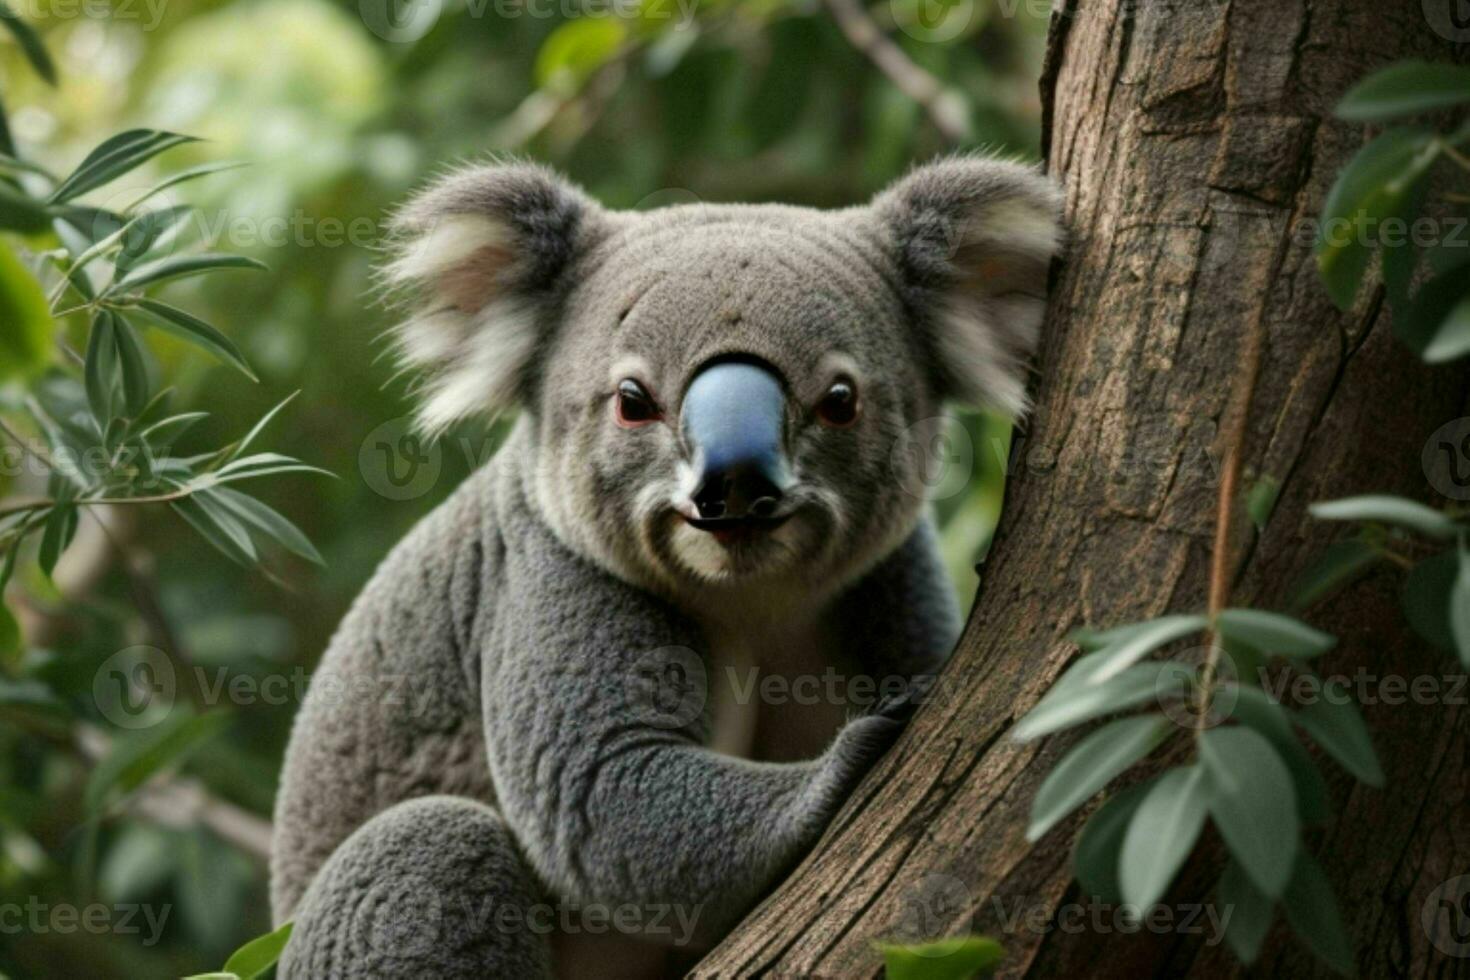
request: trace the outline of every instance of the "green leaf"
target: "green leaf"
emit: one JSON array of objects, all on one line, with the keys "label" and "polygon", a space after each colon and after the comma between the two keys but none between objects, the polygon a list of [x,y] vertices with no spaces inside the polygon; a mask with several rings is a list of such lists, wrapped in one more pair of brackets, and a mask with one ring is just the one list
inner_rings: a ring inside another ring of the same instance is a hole
[{"label": "green leaf", "polygon": [[97,311],[92,320],[84,364],[84,383],[87,400],[100,429],[105,429],[113,414],[113,398],[118,356],[113,312],[104,309]]},{"label": "green leaf", "polygon": [[138,214],[117,234],[122,246],[114,261],[118,275],[125,275],[141,261],[158,243],[165,235],[176,227],[181,220],[193,213],[193,208],[186,204]]},{"label": "green leaf", "polygon": [[1259,532],[1264,530],[1276,503],[1281,488],[1280,481],[1269,475],[1264,475],[1253,484],[1247,495],[1247,512]]},{"label": "green leaf", "polygon": [[1467,290],[1442,319],[1420,354],[1426,363],[1437,364],[1451,361],[1470,353],[1470,289]]},{"label": "green leaf", "polygon": [[1283,907],[1292,929],[1315,954],[1341,975],[1351,975],[1354,970],[1353,944],[1343,925],[1332,888],[1320,866],[1310,855],[1303,851],[1298,856],[1290,884],[1283,899]]},{"label": "green leaf", "polygon": [[1108,904],[1119,904],[1122,900],[1119,879],[1120,852],[1130,822],[1155,780],[1149,780],[1112,796],[1089,819],[1079,836],[1073,859],[1077,879],[1085,892]]},{"label": "green leaf", "polygon": [[220,487],[202,492],[217,500],[238,518],[255,527],[288,550],[318,565],[325,565],[324,560],[304,533],[284,516],[259,500],[227,487]]},{"label": "green leaf", "polygon": [[40,37],[31,26],[21,19],[7,2],[0,0],[0,22],[9,30],[34,70],[48,83],[54,85],[57,79],[54,65]]},{"label": "green leaf", "polygon": [[1437,274],[1420,288],[1402,317],[1396,310],[1393,326],[1395,336],[1424,360],[1429,360],[1432,351],[1437,362],[1456,358],[1466,313],[1467,281],[1463,269],[1456,267]]},{"label": "green leaf", "polygon": [[78,523],[76,506],[70,502],[58,501],[47,514],[38,553],[38,562],[42,571],[48,578],[52,576],[56,564],[73,537]]},{"label": "green leaf", "polygon": [[141,344],[132,326],[126,322],[120,314],[113,313],[114,325],[114,339],[122,376],[125,405],[130,416],[135,416],[142,411],[149,401],[150,389],[148,374]]},{"label": "green leaf", "polygon": [[1462,536],[1458,551],[1458,574],[1453,588],[1449,605],[1449,614],[1451,630],[1459,657],[1465,666],[1470,670],[1470,540]]},{"label": "green leaf", "polygon": [[1324,205],[1316,253],[1319,272],[1330,297],[1342,309],[1351,307],[1372,253],[1371,242],[1381,220],[1395,212],[1439,154],[1441,145],[1433,131],[1421,128],[1396,128],[1385,132],[1358,152],[1337,178]]},{"label": "green leaf", "polygon": [[534,67],[534,78],[537,86],[567,96],[574,94],[601,68],[617,54],[627,37],[627,28],[621,19],[581,17],[564,22],[548,35],[537,54]]},{"label": "green leaf", "polygon": [[225,457],[227,463],[237,461],[241,455],[278,414],[299,394],[299,390],[288,395],[263,415]]},{"label": "green leaf", "polygon": [[1165,616],[1145,623],[1135,624],[1122,633],[1120,638],[1105,648],[1099,664],[1087,682],[1092,685],[1104,683],[1134,664],[1149,653],[1168,643],[1201,630],[1208,625],[1208,620],[1199,614]]},{"label": "green leaf", "polygon": [[1221,634],[1228,638],[1239,641],[1264,652],[1293,657],[1312,657],[1328,651],[1336,644],[1336,639],[1289,616],[1262,610],[1234,608],[1224,610],[1217,616],[1216,625]]},{"label": "green leaf", "polygon": [[1448,652],[1455,651],[1456,645],[1451,620],[1451,605],[1460,567],[1454,549],[1449,549],[1417,563],[1405,578],[1401,596],[1401,604],[1409,625],[1419,636],[1438,649]]},{"label": "green leaf", "polygon": [[216,328],[185,311],[156,300],[144,297],[130,298],[129,305],[135,306],[149,316],[159,328],[209,352],[219,359],[234,366],[253,381],[258,381],[236,345],[225,335]]},{"label": "green leaf", "polygon": [[109,295],[136,289],[161,282],[170,281],[224,269],[242,269],[263,270],[267,268],[264,263],[245,256],[221,253],[202,253],[190,255],[167,257],[140,265],[133,269],[108,290]]},{"label": "green leaf", "polygon": [[1003,957],[1003,948],[992,939],[980,936],[969,936],[942,939],[919,945],[877,944],[885,960],[885,976],[890,980],[965,980],[990,973]]},{"label": "green leaf", "polygon": [[1013,739],[1024,742],[1111,713],[1152,701],[1183,690],[1187,679],[1187,671],[1181,671],[1179,664],[1149,663],[1131,667],[1102,684],[1082,684],[1063,688],[1059,686],[1043,698],[1013,729]]},{"label": "green leaf", "polygon": [[1443,513],[1416,501],[1391,495],[1364,495],[1331,501],[1314,503],[1309,508],[1309,512],[1318,519],[1348,521],[1373,522],[1405,527],[1436,539],[1448,540],[1454,537],[1458,530],[1456,523]]},{"label": "green leaf", "polygon": [[1209,810],[1232,856],[1242,864],[1256,886],[1272,898],[1279,897],[1286,887],[1299,841],[1300,823],[1291,775],[1269,741],[1249,727],[1235,726],[1207,730],[1199,738],[1200,761],[1210,780]]},{"label": "green leaf", "polygon": [[253,566],[255,562],[255,553],[247,533],[234,517],[225,512],[226,526],[221,527],[217,519],[218,514],[201,503],[196,494],[170,502],[169,506],[211,544],[232,560],[247,567]]},{"label": "green leaf", "polygon": [[23,637],[18,623],[7,607],[0,600],[0,662],[10,662],[22,649]]},{"label": "green leaf", "polygon": [[1173,725],[1163,716],[1144,716],[1117,720],[1088,735],[1060,760],[1038,790],[1032,809],[1027,839],[1034,842],[1066,816],[1160,744]]},{"label": "green leaf", "polygon": [[249,166],[247,161],[222,161],[202,164],[175,172],[150,188],[127,208],[129,212],[163,191],[183,183],[214,174]]},{"label": "green leaf", "polygon": [[1145,911],[1163,897],[1175,875],[1192,850],[1204,824],[1208,808],[1208,781],[1199,765],[1170,769],[1152,785],[1130,821],[1120,855],[1120,890],[1125,902]]},{"label": "green leaf", "polygon": [[1356,778],[1370,786],[1381,787],[1384,782],[1384,774],[1378,760],[1365,724],[1347,691],[1331,691],[1331,685],[1324,683],[1318,697],[1295,713],[1295,720],[1319,746]]},{"label": "green leaf", "polygon": [[45,231],[51,224],[52,216],[49,210],[40,202],[35,200],[7,181],[0,181],[0,230],[16,231],[25,234],[34,234]]},{"label": "green leaf", "polygon": [[237,976],[242,980],[253,980],[277,963],[287,944],[293,928],[293,923],[288,921],[274,931],[251,940],[237,950],[229,958],[223,968],[225,972]]},{"label": "green leaf", "polygon": [[1324,822],[1331,812],[1326,783],[1310,754],[1297,738],[1287,710],[1261,689],[1244,685],[1232,684],[1227,687],[1224,701],[1232,701],[1231,716],[1266,738],[1275,748],[1291,775],[1302,820],[1308,823]]},{"label": "green leaf", "polygon": [[1270,897],[1256,888],[1238,861],[1231,861],[1226,868],[1217,888],[1217,904],[1223,909],[1229,910],[1230,917],[1225,934],[1225,941],[1240,960],[1248,965],[1255,961],[1273,920],[1275,903]]},{"label": "green leaf", "polygon": [[1295,611],[1302,611],[1330,596],[1353,581],[1365,571],[1383,559],[1383,551],[1361,538],[1350,538],[1333,543],[1304,571],[1294,584],[1289,601],[1290,608]]},{"label": "green leaf", "polygon": [[139,166],[168,149],[197,140],[180,134],[143,129],[136,129],[117,134],[96,147],[50,195],[47,202],[55,204],[67,202],[91,190],[104,185]]},{"label": "green leaf", "polygon": [[50,362],[53,336],[53,324],[45,294],[35,277],[7,246],[0,242],[0,382],[15,378],[29,378],[40,372]]},{"label": "green leaf", "polygon": [[85,794],[86,809],[94,816],[100,813],[110,794],[115,790],[123,794],[130,793],[167,766],[178,764],[202,743],[222,730],[230,721],[229,712],[215,711],[199,716],[179,709],[151,728],[117,738],[110,752],[94,769],[89,779]]},{"label": "green leaf", "polygon": [[1336,108],[1336,115],[1346,120],[1358,122],[1379,122],[1399,117],[1434,111],[1470,101],[1470,69],[1453,64],[1411,61],[1393,65],[1369,76],[1351,88]]}]

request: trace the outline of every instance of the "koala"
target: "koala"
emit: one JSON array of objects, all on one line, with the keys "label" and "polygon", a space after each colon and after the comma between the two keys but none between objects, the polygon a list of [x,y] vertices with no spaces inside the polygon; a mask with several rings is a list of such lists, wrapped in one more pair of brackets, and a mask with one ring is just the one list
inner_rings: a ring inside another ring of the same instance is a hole
[{"label": "koala", "polygon": [[[275,810],[271,895],[274,920],[296,922],[281,968],[283,978],[661,975],[670,945],[700,951],[718,941],[813,845],[860,780],[902,731],[918,680],[937,673],[957,640],[961,620],[922,494],[925,448],[914,440],[947,401],[1020,413],[1026,408],[1026,365],[1042,316],[1049,264],[1061,244],[1059,191],[1031,167],[965,155],[920,166],[864,205],[828,212],[792,206],[688,204],[642,213],[609,211],[545,167],[519,162],[480,165],[441,177],[397,213],[386,277],[408,309],[393,337],[403,362],[419,372],[422,428],[434,434],[465,418],[518,410],[500,450],[392,550],[346,615],[317,670],[291,735]],[[755,697],[744,678],[823,676],[871,679],[882,699]],[[595,921],[638,952],[601,952]]]}]

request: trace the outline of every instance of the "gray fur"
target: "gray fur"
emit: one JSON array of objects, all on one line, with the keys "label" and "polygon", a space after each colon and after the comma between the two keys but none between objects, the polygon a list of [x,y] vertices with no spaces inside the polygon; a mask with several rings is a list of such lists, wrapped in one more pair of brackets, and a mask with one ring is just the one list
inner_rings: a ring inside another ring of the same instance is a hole
[{"label": "gray fur", "polygon": [[[547,940],[464,909],[556,903],[679,908],[701,946],[717,941],[812,844],[859,779],[902,729],[903,701],[861,714],[851,704],[784,735],[798,708],[759,709],[759,726],[784,734],[745,746],[781,763],[750,761],[719,751],[723,671],[729,663],[909,679],[938,671],[960,628],[920,495],[917,454],[901,451],[912,427],[938,413],[945,396],[1016,403],[1027,324],[1039,315],[1038,268],[1055,245],[1056,195],[1041,177],[1016,165],[965,157],[921,168],[867,206],[829,213],[785,206],[681,206],[644,215],[609,213],[541,168],[497,165],[447,177],[400,214],[403,256],[388,273],[420,301],[405,332],[448,331],[404,341],[409,361],[431,373],[432,429],[478,409],[525,408],[504,448],[388,556],[333,638],[294,729],[277,806],[272,892],[274,916],[299,922],[283,976],[535,976],[547,972]],[[722,550],[671,509],[687,488],[689,451],[676,424],[680,397],[701,364],[731,352],[765,359],[789,386],[786,445],[797,480],[798,512],[770,536]],[[405,953],[354,947],[353,923],[406,873],[430,882],[441,942],[417,942],[413,925],[383,911]],[[663,404],[666,421],[628,430],[613,424],[610,404],[619,378],[637,376]],[[822,427],[810,410],[838,373],[856,378],[861,412],[850,429]],[[693,650],[694,673],[673,682],[679,711],[652,707],[644,675],[676,649]],[[477,405],[469,366],[490,365],[489,392]],[[950,363],[952,352],[999,350],[994,364]],[[986,221],[996,214],[1018,227],[1015,239]],[[945,330],[973,331],[981,341],[945,341]]]}]

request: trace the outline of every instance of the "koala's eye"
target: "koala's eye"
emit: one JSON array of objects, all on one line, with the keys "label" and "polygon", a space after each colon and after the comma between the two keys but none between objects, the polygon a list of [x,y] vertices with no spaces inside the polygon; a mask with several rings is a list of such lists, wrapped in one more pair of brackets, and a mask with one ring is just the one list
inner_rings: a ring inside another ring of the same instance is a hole
[{"label": "koala's eye", "polygon": [[846,427],[852,425],[857,418],[858,400],[855,384],[849,379],[841,377],[831,385],[816,407],[816,414],[821,422],[831,427]]},{"label": "koala's eye", "polygon": [[633,379],[625,379],[618,384],[615,401],[615,413],[617,424],[627,428],[632,428],[656,421],[662,416],[657,404],[643,386]]}]

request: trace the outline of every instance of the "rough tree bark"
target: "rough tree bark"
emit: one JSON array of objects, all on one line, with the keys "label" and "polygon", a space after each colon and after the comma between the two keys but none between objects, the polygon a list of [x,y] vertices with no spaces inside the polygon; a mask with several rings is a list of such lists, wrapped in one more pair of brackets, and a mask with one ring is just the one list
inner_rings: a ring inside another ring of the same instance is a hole
[{"label": "rough tree bark", "polygon": [[[1464,368],[1427,369],[1393,339],[1380,289],[1347,315],[1334,310],[1315,279],[1308,229],[1336,172],[1366,136],[1330,117],[1330,108],[1354,80],[1398,57],[1448,58],[1452,45],[1429,27],[1419,0],[1072,0],[1054,16],[1044,86],[1049,167],[1066,185],[1072,245],[1055,281],[1032,423],[1013,453],[1008,503],[974,611],[940,691],[808,859],[692,976],[873,977],[882,972],[872,941],[889,935],[989,933],[1007,946],[1004,976],[1219,976],[1239,971],[1228,952],[1192,936],[1051,928],[1060,904],[1085,900],[1071,883],[1070,846],[1081,821],[1075,816],[1033,846],[1023,838],[1029,805],[1044,774],[1076,736],[1017,746],[1007,732],[1078,652],[1063,638],[1070,629],[1205,607],[1220,454],[1217,434],[1250,331],[1264,330],[1264,358],[1244,456],[1247,470],[1279,478],[1282,495],[1264,535],[1242,543],[1233,603],[1279,609],[1292,578],[1343,529],[1309,519],[1309,501],[1376,489],[1434,500],[1419,463],[1423,440],[1440,424],[1469,412]],[[1420,910],[1435,885],[1470,870],[1467,800],[1470,735],[1465,706],[1373,703],[1364,709],[1390,779],[1383,792],[1353,784],[1324,761],[1334,792],[1334,821],[1308,840],[1337,889],[1363,977],[1470,975],[1470,960],[1437,952],[1420,926]],[[1413,639],[1397,609],[1400,574],[1376,572],[1310,616],[1343,640],[1323,666],[1329,672],[1443,676],[1459,672],[1453,660]],[[1292,977],[1327,973],[1278,923],[1255,972]],[[1204,899],[1219,869],[1218,848],[1205,847],[1167,901]]]}]

